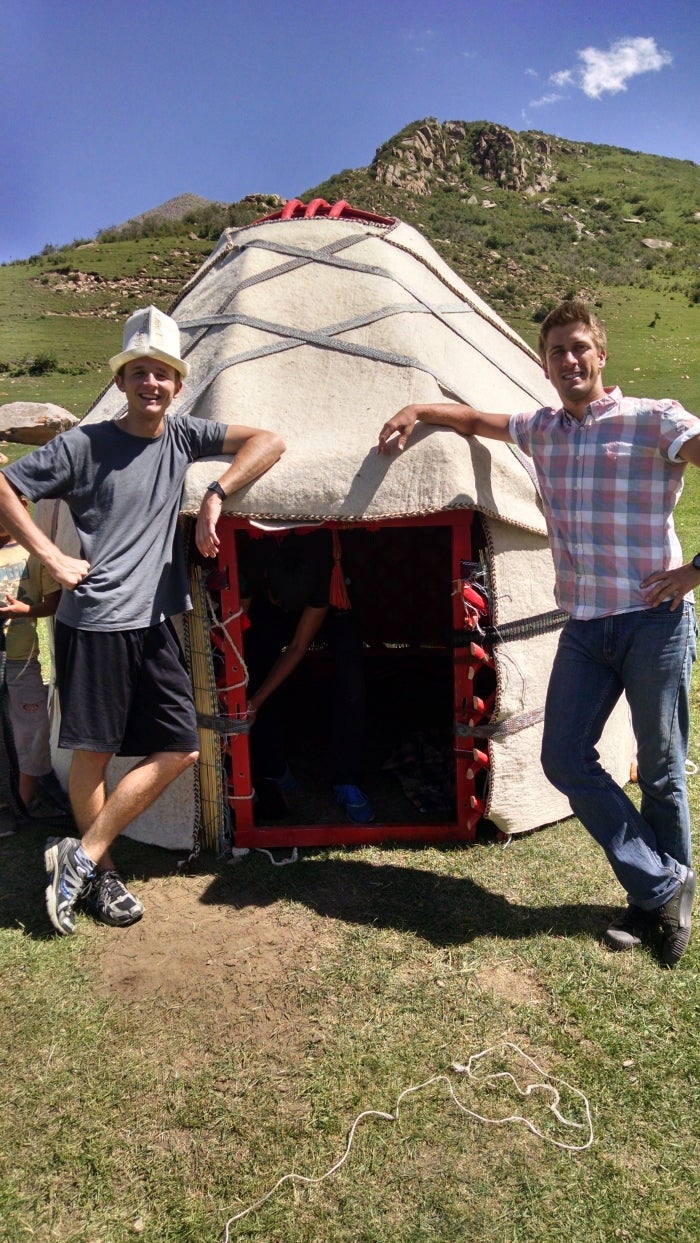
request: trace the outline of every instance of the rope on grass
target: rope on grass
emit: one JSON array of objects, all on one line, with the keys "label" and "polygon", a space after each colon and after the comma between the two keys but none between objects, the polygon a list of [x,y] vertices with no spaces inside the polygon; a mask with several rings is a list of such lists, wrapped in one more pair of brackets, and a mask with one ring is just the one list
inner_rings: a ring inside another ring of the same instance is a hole
[{"label": "rope on grass", "polygon": [[[289,1173],[281,1177],[268,1192],[246,1208],[229,1218],[226,1224],[222,1243],[230,1243],[230,1227],[263,1206],[282,1185],[288,1182],[310,1186],[319,1185],[338,1171],[348,1158],[353,1144],[357,1127],[365,1118],[374,1117],[391,1122],[398,1121],[401,1102],[407,1097],[438,1083],[444,1083],[452,1100],[461,1112],[476,1121],[489,1125],[500,1126],[520,1123],[542,1140],[567,1151],[581,1152],[592,1146],[594,1135],[590,1104],[583,1092],[540,1068],[537,1063],[512,1042],[506,1041],[470,1056],[466,1065],[453,1062],[450,1068],[455,1074],[464,1074],[481,1086],[491,1086],[499,1080],[508,1080],[523,1099],[538,1091],[550,1096],[548,1107],[560,1124],[586,1132],[585,1142],[574,1144],[553,1138],[542,1131],[529,1119],[517,1113],[501,1118],[486,1117],[471,1110],[457,1097],[451,1081],[445,1073],[438,1074],[418,1085],[411,1086],[400,1092],[393,1112],[371,1109],[361,1112],[355,1119],[350,1128],[344,1153],[324,1174],[315,1177]],[[541,1081],[531,1083],[523,1090],[509,1071],[501,1071],[479,1076],[474,1070],[483,1059],[496,1052],[504,1053],[510,1051],[521,1057],[528,1067],[542,1077]],[[585,1122],[578,1122],[566,1117],[560,1110],[560,1094],[557,1083],[571,1092],[583,1102]]]},{"label": "rope on grass", "polygon": [[297,847],[293,847],[290,856],[280,859],[276,859],[268,849],[259,847],[255,848],[257,853],[262,853],[267,856],[272,865],[278,867],[296,863],[298,860],[298,852]]},{"label": "rope on grass", "polygon": [[[293,847],[291,854],[287,857],[280,859],[276,859],[268,849],[260,847],[254,848],[256,853],[262,853],[267,856],[272,865],[278,867],[296,863],[298,860],[298,852],[297,847]],[[249,847],[233,847],[229,853],[228,858],[229,864],[236,864],[251,851]]]}]

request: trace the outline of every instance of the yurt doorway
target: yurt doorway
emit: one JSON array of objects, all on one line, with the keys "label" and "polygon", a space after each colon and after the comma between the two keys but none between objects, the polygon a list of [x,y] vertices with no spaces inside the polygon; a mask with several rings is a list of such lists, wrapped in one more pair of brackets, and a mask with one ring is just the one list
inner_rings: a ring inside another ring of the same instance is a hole
[{"label": "yurt doorway", "polygon": [[251,529],[244,520],[224,517],[220,523],[221,550],[217,570],[208,575],[217,697],[221,721],[221,750],[227,800],[232,813],[236,845],[316,845],[395,840],[472,839],[484,806],[483,794],[488,777],[487,743],[476,744],[469,727],[485,718],[495,684],[492,663],[472,656],[474,632],[465,624],[464,575],[480,575],[481,526],[471,510],[455,510],[427,517],[368,524],[329,524],[322,528],[332,541],[351,609],[340,609],[341,634],[357,636],[364,679],[365,707],[360,784],[375,813],[372,824],[354,824],[335,800],[333,786],[344,737],[352,747],[352,723],[342,719],[354,711],[356,685],[343,689],[344,667],[339,670],[333,626],[326,622],[295,669],[274,694],[276,724],[282,727],[285,778],[280,789],[254,775],[250,745],[256,724],[248,719],[248,696],[255,684],[245,654],[254,665],[254,630],[263,623],[248,603],[250,588],[246,575],[251,547],[258,560],[267,540],[284,542],[286,533]]}]

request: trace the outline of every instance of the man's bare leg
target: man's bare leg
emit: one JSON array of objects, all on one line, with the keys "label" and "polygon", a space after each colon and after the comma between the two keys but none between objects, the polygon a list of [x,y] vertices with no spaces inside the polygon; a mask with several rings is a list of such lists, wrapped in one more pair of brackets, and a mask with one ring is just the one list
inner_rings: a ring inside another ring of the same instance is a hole
[{"label": "man's bare leg", "polygon": [[[148,808],[173,781],[197,761],[198,751],[188,752],[157,752],[143,760],[123,776],[109,796],[105,798],[104,774],[107,764],[102,769],[102,778],[99,777],[100,761],[106,759],[102,753],[81,752],[76,754],[93,758],[93,763],[79,762],[75,785],[80,809],[74,808],[84,851],[100,869],[110,865],[110,848],[113,842],[128,825]],[[71,771],[70,795],[73,802],[74,792],[73,775]],[[91,809],[97,813],[83,829]]]},{"label": "man's bare leg", "polygon": [[[69,775],[68,790],[73,816],[81,838],[86,833],[103,809],[107,800],[106,769],[113,756],[109,753],[76,750],[73,754]],[[99,863],[99,870],[113,869],[114,865],[108,850]]]},{"label": "man's bare leg", "polygon": [[157,752],[143,760],[122,777],[110,795],[106,796],[105,774],[111,755],[97,752],[80,752],[69,782],[76,818],[82,837],[81,843],[72,838],[50,839],[44,853],[45,866],[50,878],[46,891],[47,910],[55,928],[66,936],[75,930],[74,909],[81,896],[87,894],[96,875],[100,886],[97,895],[93,894],[98,918],[109,924],[127,926],[142,917],[143,909],[137,898],[130,894],[111,866],[110,847],[118,835],[139,815],[148,808],[171,783],[198,759],[198,751],[186,752]]}]

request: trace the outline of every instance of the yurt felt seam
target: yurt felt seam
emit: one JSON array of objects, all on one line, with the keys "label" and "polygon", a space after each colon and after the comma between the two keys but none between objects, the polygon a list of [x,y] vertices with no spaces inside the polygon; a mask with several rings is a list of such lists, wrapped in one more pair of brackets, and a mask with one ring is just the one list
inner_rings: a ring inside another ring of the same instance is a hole
[{"label": "yurt felt seam", "polygon": [[[408,314],[429,314],[437,317],[449,313],[474,313],[459,304],[432,305],[426,302],[390,303],[348,320],[337,321],[321,329],[316,329],[312,331],[323,336],[352,331],[397,315]],[[264,331],[277,331],[281,327],[278,323],[239,313],[214,313],[209,315],[180,321],[179,326],[181,332],[201,327],[248,326],[259,328]],[[288,325],[284,327],[287,334],[301,335],[303,330],[297,325]]]},{"label": "yurt felt seam", "polygon": [[202,394],[224,370],[241,363],[304,345],[329,350],[394,366],[415,369],[431,376],[442,388],[455,394],[461,400],[465,399],[455,392],[455,387],[431,367],[416,358],[353,342],[340,341],[317,332],[305,332],[279,325],[269,324],[267,330],[295,338],[282,343],[278,342],[225,359],[207,376],[194,393],[177,409],[179,414],[188,413]]}]

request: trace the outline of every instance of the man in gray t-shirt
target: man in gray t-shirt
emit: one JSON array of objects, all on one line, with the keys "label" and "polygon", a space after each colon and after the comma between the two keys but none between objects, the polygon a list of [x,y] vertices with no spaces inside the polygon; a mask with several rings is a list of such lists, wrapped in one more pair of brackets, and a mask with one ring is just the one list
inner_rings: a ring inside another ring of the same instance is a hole
[{"label": "man in gray t-shirt", "polygon": [[[135,922],[143,913],[139,900],[129,893],[115,869],[109,850],[116,837],[198,758],[196,720],[189,681],[171,617],[191,607],[177,525],[182,484],[189,463],[210,454],[236,455],[219,479],[207,489],[196,521],[195,542],[202,556],[215,557],[219,546],[216,526],[225,497],[264,473],[281,455],[285,445],[274,432],[166,414],[189,369],[181,357],[178,324],[152,306],[131,316],[125,327],[123,351],[110,360],[116,384],[126,397],[126,410],[112,422],[78,426],[0,472],[0,521],[26,549],[35,554],[64,589],[56,624],[56,670],[62,714],[60,745],[74,750],[68,788],[80,838],[50,839],[45,852],[48,915],[63,935],[74,932],[74,907],[81,898],[103,922],[122,926]],[[19,498],[61,498],[68,504],[80,539],[80,557],[66,555],[42,532],[22,506]],[[106,796],[105,771],[113,754],[144,756]]]}]

